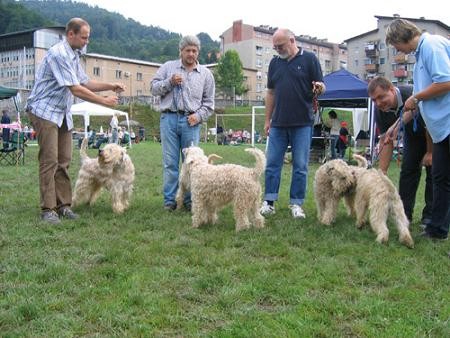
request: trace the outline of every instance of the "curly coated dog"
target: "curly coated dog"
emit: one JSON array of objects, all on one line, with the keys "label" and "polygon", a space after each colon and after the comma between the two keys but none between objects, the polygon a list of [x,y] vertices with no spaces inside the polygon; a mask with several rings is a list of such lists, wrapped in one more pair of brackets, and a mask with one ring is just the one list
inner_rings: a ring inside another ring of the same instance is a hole
[{"label": "curly coated dog", "polygon": [[314,192],[317,209],[317,216],[320,222],[329,226],[335,220],[340,200],[343,198],[348,214],[354,216],[354,198],[356,183],[356,172],[361,171],[366,171],[367,163],[366,158],[354,156],[358,163],[358,166],[349,166],[344,160],[338,159],[329,161],[319,167],[315,174],[314,183]]},{"label": "curly coated dog", "polygon": [[245,151],[252,153],[256,159],[256,164],[254,168],[249,168],[233,164],[223,164],[215,165],[208,163],[210,160],[199,147],[191,147],[183,149],[185,160],[184,170],[181,171],[179,190],[177,194],[177,205],[181,206],[186,187],[190,187],[192,204],[192,226],[197,229],[201,224],[214,223],[218,220],[217,212],[228,204],[232,203],[236,222],[235,227],[236,231],[250,228],[250,220],[254,221],[254,226],[260,228],[264,227],[264,219],[259,212],[261,197],[260,177],[265,167],[265,156],[263,152],[255,148],[249,148]]},{"label": "curly coated dog", "polygon": [[392,216],[396,224],[399,235],[399,241],[411,249],[415,245],[409,231],[409,222],[405,214],[402,202],[397,190],[388,177],[378,170],[362,168],[368,164],[362,156],[354,155],[353,158],[358,162],[359,166],[350,166],[340,160],[334,160],[326,163],[317,170],[314,183],[318,218],[320,222],[329,225],[335,220],[339,199],[344,198],[348,212],[356,217],[356,225],[360,230],[364,225],[368,215],[370,226],[377,236],[376,241],[380,243],[387,243],[389,236],[389,231],[387,225],[388,215]]},{"label": "curly coated dog", "polygon": [[100,151],[97,158],[89,158],[86,151],[88,141],[85,137],[80,149],[81,166],[75,186],[73,198],[72,202],[74,206],[86,203],[93,204],[100,194],[102,187],[110,192],[111,196],[113,212],[119,214],[128,208],[133,189],[133,185],[135,174],[134,166],[125,149],[117,144],[108,144]]}]

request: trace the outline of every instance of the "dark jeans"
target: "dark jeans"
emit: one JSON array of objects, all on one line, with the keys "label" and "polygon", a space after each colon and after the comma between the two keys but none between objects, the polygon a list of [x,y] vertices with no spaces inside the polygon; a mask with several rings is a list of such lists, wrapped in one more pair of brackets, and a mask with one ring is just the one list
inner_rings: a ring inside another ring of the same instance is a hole
[{"label": "dark jeans", "polygon": [[[422,170],[422,160],[427,151],[426,136],[426,131],[422,126],[418,126],[418,130],[414,133],[412,126],[412,122],[405,127],[403,158],[400,175],[399,186],[399,193],[403,203],[406,216],[411,222],[416,199],[416,194],[420,181]],[[426,167],[425,196],[424,195],[425,203],[421,218],[423,224],[430,223],[432,216],[433,190],[432,179],[432,171],[431,167]]]},{"label": "dark jeans", "polygon": [[433,185],[433,197],[432,218],[431,225],[427,226],[427,232],[439,235],[447,235],[449,230],[450,218],[450,135],[446,135],[448,136],[442,141],[438,143],[433,143],[433,156],[432,163]]}]

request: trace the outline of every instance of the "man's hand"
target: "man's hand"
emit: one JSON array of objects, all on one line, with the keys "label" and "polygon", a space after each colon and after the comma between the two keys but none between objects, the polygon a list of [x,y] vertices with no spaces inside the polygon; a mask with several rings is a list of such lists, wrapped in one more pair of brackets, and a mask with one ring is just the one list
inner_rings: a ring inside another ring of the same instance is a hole
[{"label": "man's hand", "polygon": [[422,165],[427,167],[432,165],[432,152],[426,152],[422,160]]},{"label": "man's hand", "polygon": [[113,107],[117,105],[118,103],[118,97],[115,95],[111,95],[113,96],[109,96],[103,97],[103,105],[110,107]]},{"label": "man's hand", "polygon": [[126,86],[120,83],[114,83],[112,84],[113,88],[112,90],[117,93],[120,93],[124,91],[126,87]]},{"label": "man's hand", "polygon": [[270,121],[267,122],[267,120],[264,125],[264,131],[266,136],[269,136],[270,125]]},{"label": "man's hand", "polygon": [[181,85],[183,80],[181,74],[173,74],[170,81],[173,87],[174,86]]},{"label": "man's hand", "polygon": [[190,115],[187,118],[187,120],[190,126],[194,126],[198,124],[199,122],[200,124],[200,119],[197,114],[198,113],[194,113]]},{"label": "man's hand", "polygon": [[386,133],[382,135],[383,144],[387,144],[392,142],[397,138],[400,124],[398,119],[386,132]]}]

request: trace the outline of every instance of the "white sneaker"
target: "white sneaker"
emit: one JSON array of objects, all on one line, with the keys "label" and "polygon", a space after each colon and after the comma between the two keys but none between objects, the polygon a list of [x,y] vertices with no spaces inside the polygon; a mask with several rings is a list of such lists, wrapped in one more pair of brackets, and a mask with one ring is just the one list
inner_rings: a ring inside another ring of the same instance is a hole
[{"label": "white sneaker", "polygon": [[260,213],[261,215],[266,216],[270,215],[275,214],[275,209],[273,205],[268,204],[268,202],[266,201],[264,201],[261,208],[260,209]]},{"label": "white sneaker", "polygon": [[293,204],[295,205],[289,205],[290,210],[291,208],[292,217],[295,218],[306,218],[306,216],[301,206],[299,205]]}]

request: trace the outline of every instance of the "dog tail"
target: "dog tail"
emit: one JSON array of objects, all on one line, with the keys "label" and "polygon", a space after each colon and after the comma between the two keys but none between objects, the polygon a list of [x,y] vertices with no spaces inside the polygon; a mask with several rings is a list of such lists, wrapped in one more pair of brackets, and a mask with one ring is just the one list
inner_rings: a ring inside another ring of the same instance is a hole
[{"label": "dog tail", "polygon": [[256,148],[248,148],[244,150],[248,152],[249,152],[254,156],[256,160],[256,164],[254,170],[255,176],[259,178],[262,174],[265,168],[266,164],[266,158],[264,152]]},{"label": "dog tail", "polygon": [[88,144],[88,138],[84,138],[81,144],[80,149],[80,154],[81,162],[82,162],[87,158],[88,158],[87,152]]},{"label": "dog tail", "polygon": [[222,157],[216,154],[212,154],[208,155],[208,164],[213,164],[215,160],[222,159]]},{"label": "dog tail", "polygon": [[409,221],[404,211],[404,207],[400,197],[397,190],[391,180],[379,170],[378,171],[379,175],[384,181],[389,190],[390,206],[391,211],[396,224],[399,235],[399,241],[403,244],[410,248],[414,248],[414,242],[409,231]]},{"label": "dog tail", "polygon": [[368,168],[368,163],[365,157],[362,156],[357,154],[353,154],[353,158],[356,162],[357,160],[358,167]]}]

